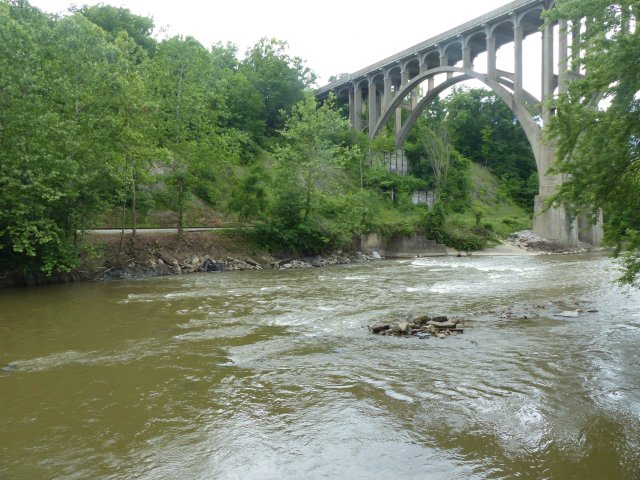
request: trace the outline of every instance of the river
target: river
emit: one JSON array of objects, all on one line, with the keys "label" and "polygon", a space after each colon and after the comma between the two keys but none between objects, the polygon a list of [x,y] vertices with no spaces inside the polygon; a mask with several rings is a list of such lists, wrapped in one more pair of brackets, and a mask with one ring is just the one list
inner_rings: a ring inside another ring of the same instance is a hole
[{"label": "river", "polygon": [[[75,284],[3,291],[0,297],[0,478],[7,479],[438,479],[640,479],[640,294],[612,284],[617,274],[613,261],[597,254],[580,256],[454,257],[392,260],[320,269],[203,274],[106,283]],[[365,326],[377,320],[428,313],[466,317],[464,334],[444,339],[398,338],[372,335]],[[581,308],[599,310],[572,319],[554,316],[578,303]]]}]

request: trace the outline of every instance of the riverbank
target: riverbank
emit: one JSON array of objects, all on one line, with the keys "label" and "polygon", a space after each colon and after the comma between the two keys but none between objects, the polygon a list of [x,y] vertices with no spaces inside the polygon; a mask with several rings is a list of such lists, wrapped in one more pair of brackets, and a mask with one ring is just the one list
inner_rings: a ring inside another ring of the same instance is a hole
[{"label": "riverbank", "polygon": [[[289,269],[322,267],[383,259],[377,252],[339,251],[312,257],[296,257],[272,254],[259,247],[241,232],[230,230],[193,230],[184,232],[181,238],[173,231],[146,231],[133,240],[130,234],[122,238],[116,231],[108,233],[101,231],[86,234],[84,252],[79,266],[73,272],[58,275],[52,278],[38,278],[25,282],[8,275],[0,279],[0,288],[24,284],[30,285],[76,281],[98,281],[141,278],[194,273],[270,269]],[[588,246],[582,245],[570,250],[562,248],[552,242],[536,236],[528,230],[514,234],[501,244],[477,252],[463,252],[450,248],[446,248],[446,256],[527,256],[548,253],[581,253],[588,250]]]},{"label": "riverbank", "polygon": [[512,234],[505,240],[501,244],[486,248],[482,250],[473,252],[464,252],[448,247],[447,248],[447,254],[455,256],[464,256],[468,255],[481,256],[527,256],[549,254],[576,254],[585,253],[592,250],[594,246],[580,242],[576,246],[568,248],[561,245],[553,241],[539,236],[535,234],[530,230],[522,230]]},{"label": "riverbank", "polygon": [[148,233],[138,237],[135,242],[130,239],[124,242],[124,249],[120,248],[119,236],[92,235],[88,240],[102,254],[93,260],[89,259],[80,267],[86,280],[104,280],[138,278],[195,273],[271,269],[287,269],[320,267],[381,259],[377,254],[366,255],[360,252],[346,252],[340,251],[323,256],[303,257],[279,256],[271,254],[257,247],[241,233],[213,231],[193,232],[185,232],[181,238],[174,234],[164,232],[153,235]]}]

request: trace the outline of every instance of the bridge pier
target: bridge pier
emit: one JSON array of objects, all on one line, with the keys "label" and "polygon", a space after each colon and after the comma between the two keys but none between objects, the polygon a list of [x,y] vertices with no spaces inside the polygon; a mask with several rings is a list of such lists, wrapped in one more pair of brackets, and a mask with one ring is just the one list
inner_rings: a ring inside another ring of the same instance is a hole
[{"label": "bridge pier", "polygon": [[[601,244],[603,238],[602,215],[600,212],[598,222],[594,224],[585,214],[572,219],[564,205],[549,207],[549,201],[566,179],[566,175],[555,175],[545,174],[540,179],[539,193],[535,198],[533,232],[537,235],[552,240],[561,245],[567,247],[576,246],[579,241],[595,245]],[[537,153],[541,157],[537,159],[543,167],[543,171],[547,173],[553,162],[556,154],[555,149],[552,145],[540,144]]]},{"label": "bridge pier", "polygon": [[571,221],[563,205],[547,209],[547,202],[551,196],[538,195],[535,197],[534,212],[534,219],[533,232],[537,235],[552,240],[561,245],[567,247],[572,247],[577,245],[578,239],[577,230],[575,221]]},{"label": "bridge pier", "polygon": [[[598,245],[603,238],[601,221],[593,225],[587,217],[572,219],[564,205],[549,207],[549,202],[567,177],[547,173],[554,163],[556,152],[555,147],[544,142],[541,126],[547,126],[556,113],[552,103],[557,94],[566,93],[570,80],[583,76],[580,65],[582,53],[577,42],[583,24],[581,20],[560,20],[554,25],[545,23],[542,12],[554,6],[554,0],[512,0],[509,4],[436,37],[425,41],[352,74],[346,74],[331,84],[319,90],[318,97],[326,96],[332,89],[342,93],[342,99],[349,102],[350,121],[358,132],[367,129],[371,139],[385,128],[386,123],[395,117],[396,146],[401,149],[410,130],[424,110],[440,93],[464,80],[474,79],[484,83],[508,105],[524,130],[534,152],[540,180],[540,190],[535,199],[534,233],[566,246],[575,246],[579,240]],[[529,36],[540,33],[541,82],[539,99],[524,88],[525,66],[524,40]],[[512,73],[497,69],[497,51],[506,44],[513,44],[514,68]],[[474,61],[481,53],[487,53],[486,72],[475,70]],[[403,123],[403,110],[410,112]]]},{"label": "bridge pier", "polygon": [[596,246],[602,243],[604,235],[602,223],[603,223],[602,213],[600,213],[597,223],[594,224],[590,218],[586,215],[581,215],[572,220],[563,205],[547,209],[548,203],[547,203],[551,196],[537,195],[535,198],[533,232],[539,236],[553,240],[559,244],[566,247],[572,247],[577,245],[578,241],[590,244]]}]

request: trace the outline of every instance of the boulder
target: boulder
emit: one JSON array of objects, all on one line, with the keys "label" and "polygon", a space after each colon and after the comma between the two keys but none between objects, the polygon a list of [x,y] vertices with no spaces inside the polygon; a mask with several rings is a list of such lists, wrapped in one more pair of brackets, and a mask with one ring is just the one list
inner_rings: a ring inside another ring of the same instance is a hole
[{"label": "boulder", "polygon": [[175,258],[171,263],[171,264],[173,268],[176,273],[181,274],[182,272],[182,270],[180,266],[178,261]]},{"label": "boulder", "polygon": [[224,271],[224,266],[222,263],[218,263],[214,261],[210,258],[206,258],[198,269],[199,272],[219,272]]},{"label": "boulder", "polygon": [[377,334],[383,331],[389,330],[390,328],[390,324],[387,324],[383,323],[381,324],[377,324],[370,326],[369,327],[369,328],[372,332]]},{"label": "boulder", "polygon": [[453,322],[446,321],[442,322],[437,322],[434,320],[427,322],[427,324],[439,330],[446,329],[453,329],[457,327],[457,324]]},{"label": "boulder", "polygon": [[400,333],[406,334],[408,332],[409,328],[409,323],[405,321],[398,324],[399,330],[400,328]]},{"label": "boulder", "polygon": [[251,258],[249,257],[248,256],[245,260],[246,263],[254,267],[261,267],[260,263],[259,263]]}]

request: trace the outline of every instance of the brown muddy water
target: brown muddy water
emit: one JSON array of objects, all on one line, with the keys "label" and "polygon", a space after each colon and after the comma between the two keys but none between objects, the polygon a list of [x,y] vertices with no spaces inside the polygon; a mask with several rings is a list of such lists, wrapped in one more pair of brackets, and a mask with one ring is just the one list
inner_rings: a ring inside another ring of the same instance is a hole
[{"label": "brown muddy water", "polygon": [[[613,261],[601,256],[508,257],[432,258],[386,261],[321,269],[208,274],[107,283],[67,285],[0,292],[0,478],[5,479],[505,479],[640,479],[640,293],[623,290],[612,283],[617,274]],[[442,339],[382,337],[368,333],[366,325],[383,318],[428,313],[467,317],[464,335]],[[597,311],[569,319],[554,315],[576,304]],[[500,315],[510,307],[516,313],[507,319]]]}]

